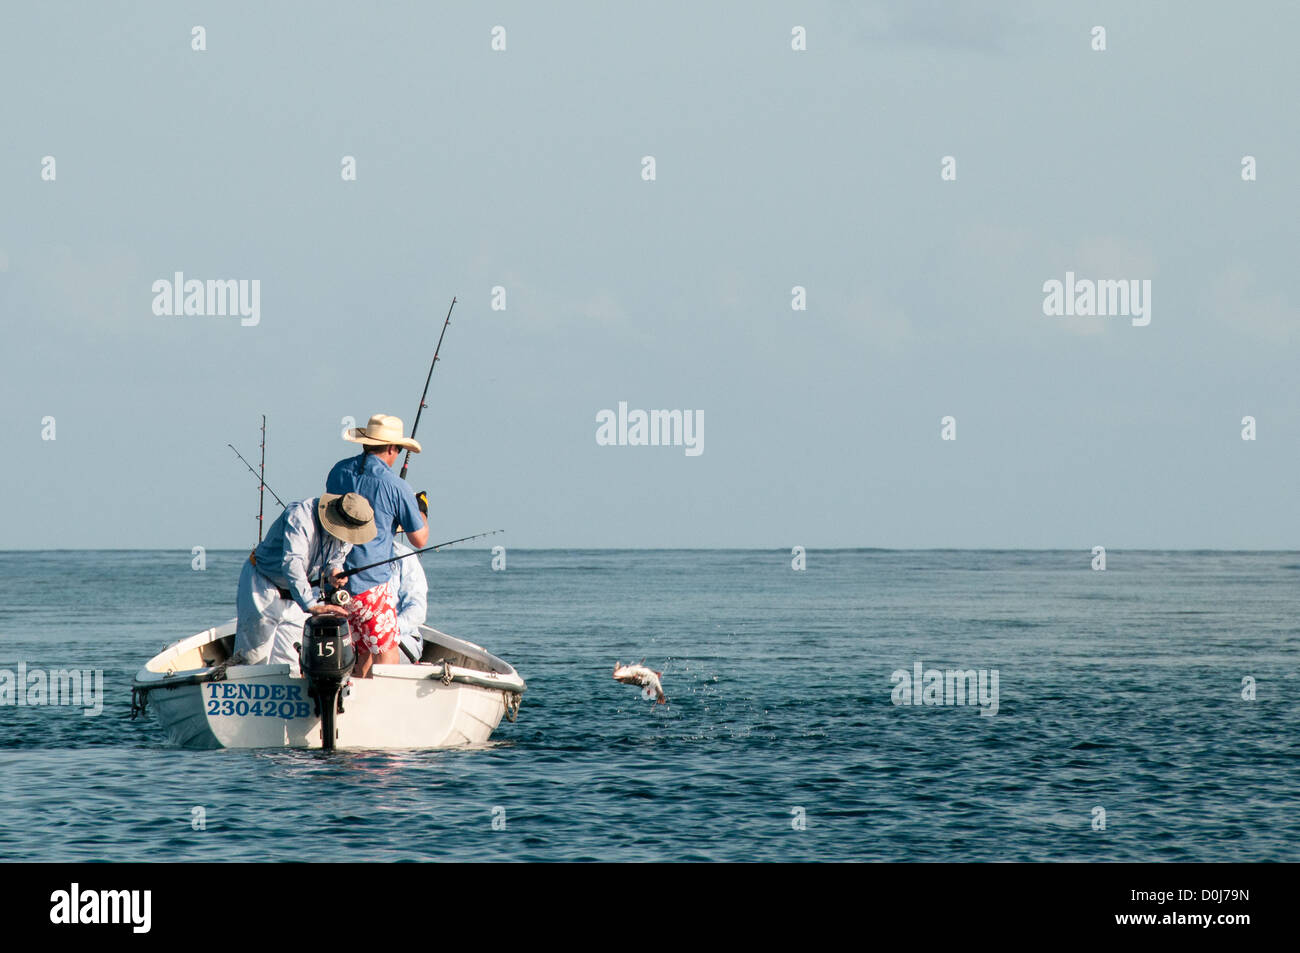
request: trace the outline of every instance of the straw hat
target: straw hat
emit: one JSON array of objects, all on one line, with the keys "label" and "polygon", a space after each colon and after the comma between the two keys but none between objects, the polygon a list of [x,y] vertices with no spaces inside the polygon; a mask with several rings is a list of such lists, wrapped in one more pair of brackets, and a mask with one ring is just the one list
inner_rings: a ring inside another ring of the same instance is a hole
[{"label": "straw hat", "polygon": [[374,539],[377,533],[372,506],[364,497],[354,492],[343,494],[322,494],[319,499],[317,512],[323,527],[333,536],[345,542],[356,544],[364,544]]},{"label": "straw hat", "polygon": [[406,448],[417,453],[421,452],[421,446],[417,440],[403,436],[403,421],[398,417],[381,414],[374,414],[365,428],[350,428],[345,435],[345,439],[355,443],[374,446],[393,444]]}]

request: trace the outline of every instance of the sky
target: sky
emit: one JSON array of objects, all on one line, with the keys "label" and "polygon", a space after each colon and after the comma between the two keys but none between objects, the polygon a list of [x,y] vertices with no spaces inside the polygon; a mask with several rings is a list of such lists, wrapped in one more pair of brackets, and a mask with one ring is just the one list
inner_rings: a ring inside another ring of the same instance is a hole
[{"label": "sky", "polygon": [[[420,423],[409,482],[430,492],[434,540],[503,527],[512,547],[1299,548],[1300,294],[1296,287],[1300,7],[1292,3],[683,3],[7,4],[0,16],[0,500],[0,549],[245,547],[256,541],[257,484],[226,444],[253,460],[267,414],[266,481],[285,501],[318,495],[331,465],[357,448],[340,438],[345,419],[394,413],[410,427],[451,296],[458,298]],[[597,414],[620,405],[703,415],[703,448],[598,444]],[[257,324],[226,314],[156,315],[154,285],[180,271],[187,279],[259,282]],[[1045,282],[1077,279],[1150,281],[1150,316],[1044,314]]]}]

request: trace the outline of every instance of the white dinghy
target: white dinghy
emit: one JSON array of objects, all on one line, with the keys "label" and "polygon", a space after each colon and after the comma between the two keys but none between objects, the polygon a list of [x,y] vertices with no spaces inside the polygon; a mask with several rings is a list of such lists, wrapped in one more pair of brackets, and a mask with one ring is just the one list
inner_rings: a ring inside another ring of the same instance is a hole
[{"label": "white dinghy", "polygon": [[374,665],[371,678],[346,678],[352,664],[349,658],[336,714],[328,718],[335,706],[327,703],[325,724],[333,720],[333,743],[323,736],[321,713],[312,686],[319,683],[291,673],[288,663],[244,665],[231,660],[236,624],[232,621],[176,642],[148,661],[134,678],[132,717],[152,707],[172,744],[188,748],[334,747],[360,749],[387,748],[444,748],[485,742],[504,716],[514,721],[526,684],[511,665],[476,645],[421,625],[425,647],[419,664]]}]

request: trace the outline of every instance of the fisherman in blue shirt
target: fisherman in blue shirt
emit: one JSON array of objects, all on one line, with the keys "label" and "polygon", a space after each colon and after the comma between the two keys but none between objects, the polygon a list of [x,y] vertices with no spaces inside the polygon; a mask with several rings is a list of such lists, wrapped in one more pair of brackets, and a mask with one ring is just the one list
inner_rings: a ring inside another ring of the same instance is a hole
[{"label": "fisherman in blue shirt", "polygon": [[[392,558],[394,535],[399,526],[419,528],[405,530],[411,546],[422,549],[428,542],[427,518],[421,512],[412,489],[391,470],[402,449],[420,452],[419,442],[403,435],[403,422],[397,417],[376,413],[364,428],[351,428],[345,435],[346,440],[363,445],[363,454],[339,461],[328,474],[326,490],[331,493],[355,492],[366,498],[373,508],[377,535],[368,544],[352,546],[345,563],[345,570]],[[357,660],[354,677],[370,677],[372,664],[393,664],[399,662],[397,607],[399,567],[391,562],[348,577],[347,587],[352,596],[349,618]]]}]

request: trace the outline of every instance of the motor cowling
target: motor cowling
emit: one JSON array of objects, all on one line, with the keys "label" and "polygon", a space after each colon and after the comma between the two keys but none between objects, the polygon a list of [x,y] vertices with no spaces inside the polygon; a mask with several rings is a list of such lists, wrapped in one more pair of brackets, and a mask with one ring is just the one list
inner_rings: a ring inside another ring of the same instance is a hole
[{"label": "motor cowling", "polygon": [[347,620],[337,615],[313,615],[305,623],[299,658],[302,675],[314,682],[323,680],[341,683],[349,677],[355,664],[355,655]]}]

